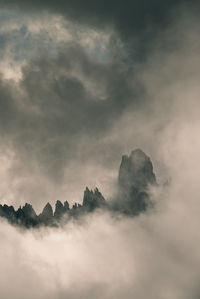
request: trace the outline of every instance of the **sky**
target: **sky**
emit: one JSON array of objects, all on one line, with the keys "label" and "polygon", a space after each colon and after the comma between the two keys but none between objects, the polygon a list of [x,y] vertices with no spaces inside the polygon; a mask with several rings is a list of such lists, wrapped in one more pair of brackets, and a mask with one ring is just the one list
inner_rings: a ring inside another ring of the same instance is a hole
[{"label": "sky", "polygon": [[[99,213],[88,216],[83,223],[71,223],[62,228],[22,232],[12,227],[2,220],[0,228],[1,243],[0,256],[1,267],[0,276],[0,288],[4,299],[42,298],[59,299],[91,298],[184,299],[199,299],[200,262],[199,257],[200,242],[198,233],[200,205],[199,201],[200,151],[199,131],[200,89],[199,85],[200,75],[200,6],[198,1],[127,0],[123,1],[57,0],[24,1],[20,0],[0,1],[0,203],[13,204],[16,208],[26,202],[31,203],[38,213],[48,201],[53,205],[58,199],[62,201],[68,200],[71,206],[75,201],[82,202],[84,187],[93,188],[97,186],[107,199],[112,198],[115,191],[121,157],[139,147],[151,158],[159,186],[158,190],[152,190],[152,199],[156,204],[155,210],[131,219],[120,218],[116,220],[106,213]],[[165,182],[171,182],[167,188]]]},{"label": "sky", "polygon": [[121,156],[138,147],[142,149],[152,158],[158,177],[161,181],[168,180],[168,175],[160,144],[163,133],[173,117],[173,108],[174,96],[167,95],[173,87],[173,80],[176,76],[167,63],[177,65],[177,82],[182,74],[180,69],[182,61],[179,52],[188,57],[184,51],[196,51],[190,46],[189,34],[198,34],[198,13],[199,5],[194,1],[155,1],[126,1],[122,3],[118,1],[73,1],[0,1],[1,8],[0,15],[0,70],[1,74],[0,85],[0,150],[1,168],[0,201],[18,206],[30,201],[39,212],[47,201],[54,204],[56,199],[68,200],[71,204],[76,201],[81,203],[85,187],[93,188],[97,186],[107,198],[111,198],[115,188]]}]

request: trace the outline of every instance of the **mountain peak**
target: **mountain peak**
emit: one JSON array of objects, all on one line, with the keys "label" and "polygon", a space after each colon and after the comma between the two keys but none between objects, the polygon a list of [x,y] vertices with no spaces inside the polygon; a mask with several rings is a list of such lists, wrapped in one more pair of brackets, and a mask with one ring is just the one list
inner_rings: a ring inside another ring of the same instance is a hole
[{"label": "mountain peak", "polygon": [[95,188],[93,192],[93,190],[89,190],[87,186],[84,192],[83,203],[83,207],[85,208],[89,211],[91,211],[99,207],[101,207],[105,204],[105,200],[101,193],[98,189],[99,188]]},{"label": "mountain peak", "polygon": [[156,179],[155,175],[153,171],[153,166],[151,161],[149,157],[140,149],[136,149],[131,152],[130,156],[124,155],[123,154],[119,172],[119,176],[118,180],[120,188],[124,189],[124,188],[128,191],[130,188],[134,186],[135,188],[142,189],[144,190],[149,184],[152,185],[156,185]]},{"label": "mountain peak", "polygon": [[0,217],[6,218],[11,224],[20,225],[27,228],[34,227],[38,227],[43,225],[57,227],[62,221],[66,221],[68,219],[77,218],[86,213],[90,213],[98,209],[102,209],[110,211],[113,211],[134,216],[146,210],[152,203],[150,199],[148,187],[150,185],[157,185],[152,163],[150,158],[139,148],[132,151],[129,156],[123,154],[119,170],[118,185],[118,191],[110,202],[105,199],[97,187],[91,191],[87,186],[84,192],[82,205],[78,203],[73,204],[71,209],[67,200],[63,203],[59,200],[56,201],[54,214],[51,204],[47,203],[39,215],[36,214],[31,204],[26,203],[23,207],[20,206],[16,212],[13,206],[1,205],[0,203]]},{"label": "mountain peak", "polygon": [[53,217],[53,211],[52,207],[49,202],[45,205],[45,206],[42,212],[39,216],[39,220],[43,223],[47,225],[50,225],[52,223]]},{"label": "mountain peak", "polygon": [[119,171],[118,181],[120,204],[125,205],[125,210],[130,210],[131,213],[136,214],[142,211],[146,210],[147,206],[148,195],[147,190],[149,185],[157,185],[156,179],[155,175],[153,171],[153,167],[152,163],[150,159],[142,150],[138,148],[138,149],[132,151],[130,155],[131,156],[123,155]]}]

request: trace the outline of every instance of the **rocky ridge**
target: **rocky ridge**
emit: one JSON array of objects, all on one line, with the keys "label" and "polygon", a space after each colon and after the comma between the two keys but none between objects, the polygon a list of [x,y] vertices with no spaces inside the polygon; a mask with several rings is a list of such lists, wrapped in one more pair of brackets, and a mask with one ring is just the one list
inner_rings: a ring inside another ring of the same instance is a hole
[{"label": "rocky ridge", "polygon": [[82,204],[76,203],[70,208],[68,201],[62,202],[58,200],[55,205],[55,209],[54,212],[50,203],[46,204],[42,212],[38,216],[31,205],[27,203],[21,208],[20,206],[16,211],[13,206],[4,205],[0,205],[0,216],[7,219],[12,224],[22,226],[26,228],[45,226],[59,226],[63,220],[64,221],[84,215],[87,213],[91,213],[97,209],[104,209],[116,213],[121,213],[135,216],[147,210],[151,202],[149,195],[149,186],[157,186],[156,177],[153,171],[153,166],[149,157],[140,149],[137,149],[131,152],[130,156],[124,155],[121,162],[119,171],[118,182],[118,188],[117,193],[114,199],[107,201],[98,189],[90,190],[86,187],[83,198]]}]

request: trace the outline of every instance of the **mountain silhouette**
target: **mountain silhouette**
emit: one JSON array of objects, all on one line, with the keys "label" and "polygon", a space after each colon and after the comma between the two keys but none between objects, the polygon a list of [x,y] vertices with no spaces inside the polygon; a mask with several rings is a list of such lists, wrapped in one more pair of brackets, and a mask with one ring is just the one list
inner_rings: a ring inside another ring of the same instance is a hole
[{"label": "mountain silhouette", "polygon": [[141,212],[146,210],[149,204],[149,200],[148,189],[150,185],[156,186],[157,184],[155,175],[153,171],[153,166],[151,160],[141,149],[137,149],[131,152],[130,156],[123,155],[119,171],[118,182],[118,186],[117,205],[119,210],[132,214],[136,215]]},{"label": "mountain silhouette", "polygon": [[23,207],[19,207],[15,212],[14,206],[0,205],[0,217],[7,219],[9,223],[27,228],[45,226],[53,226],[58,227],[63,219],[77,218],[88,213],[91,213],[97,209],[103,209],[115,213],[122,213],[127,215],[134,216],[146,211],[151,204],[149,193],[149,186],[157,186],[156,177],[153,171],[153,166],[149,157],[140,149],[136,149],[131,152],[130,156],[124,155],[123,154],[119,170],[117,192],[116,196],[111,200],[107,201],[98,189],[90,190],[87,186],[84,192],[83,200],[82,204],[78,203],[73,204],[72,208],[70,208],[68,201],[62,202],[57,199],[55,206],[55,210],[53,213],[53,209],[50,203],[46,204],[41,213],[38,216],[30,204],[26,203]]}]

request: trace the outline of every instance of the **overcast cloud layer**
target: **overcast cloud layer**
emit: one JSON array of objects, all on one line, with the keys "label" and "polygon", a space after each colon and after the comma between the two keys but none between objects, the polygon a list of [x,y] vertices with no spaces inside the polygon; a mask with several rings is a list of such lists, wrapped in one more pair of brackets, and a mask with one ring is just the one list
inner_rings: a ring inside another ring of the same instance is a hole
[{"label": "overcast cloud layer", "polygon": [[0,124],[1,141],[0,146],[2,163],[1,172],[2,179],[1,188],[1,201],[18,205],[27,201],[33,203],[38,210],[48,201],[54,203],[56,199],[67,199],[71,202],[82,200],[82,192],[87,184],[91,189],[97,185],[107,198],[112,196],[117,176],[121,155],[139,146],[152,157],[157,173],[161,180],[166,176],[166,165],[159,153],[163,131],[174,116],[172,109],[177,90],[173,85],[183,81],[178,75],[187,76],[188,67],[182,66],[182,58],[186,60],[186,64],[190,66],[190,51],[195,51],[194,58],[198,51],[198,46],[195,34],[198,34],[198,5],[193,2],[171,1],[166,4],[157,1],[117,3],[91,2],[87,1],[81,4],[76,1],[58,2],[51,1],[29,2],[18,1],[12,2],[3,3],[0,18],[0,50],[2,57],[0,64],[1,75],[0,86],[1,97]]}]

